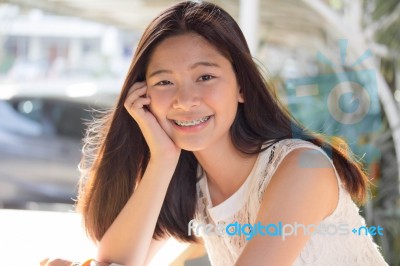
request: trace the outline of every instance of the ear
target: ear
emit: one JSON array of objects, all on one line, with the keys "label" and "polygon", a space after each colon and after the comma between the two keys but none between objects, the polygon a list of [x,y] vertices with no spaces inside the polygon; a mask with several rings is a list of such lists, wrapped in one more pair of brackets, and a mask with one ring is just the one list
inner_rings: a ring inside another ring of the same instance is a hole
[{"label": "ear", "polygon": [[241,88],[239,86],[238,91],[239,89],[238,100],[239,103],[244,103],[244,101],[243,92]]}]

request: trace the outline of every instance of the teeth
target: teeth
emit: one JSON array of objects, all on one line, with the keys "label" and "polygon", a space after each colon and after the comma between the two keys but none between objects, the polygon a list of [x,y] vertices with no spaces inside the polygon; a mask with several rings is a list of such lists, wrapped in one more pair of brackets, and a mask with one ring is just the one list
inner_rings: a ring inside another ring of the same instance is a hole
[{"label": "teeth", "polygon": [[211,117],[209,116],[208,116],[201,118],[201,119],[189,121],[184,121],[174,120],[175,124],[179,125],[180,126],[193,126],[197,125],[206,121]]}]

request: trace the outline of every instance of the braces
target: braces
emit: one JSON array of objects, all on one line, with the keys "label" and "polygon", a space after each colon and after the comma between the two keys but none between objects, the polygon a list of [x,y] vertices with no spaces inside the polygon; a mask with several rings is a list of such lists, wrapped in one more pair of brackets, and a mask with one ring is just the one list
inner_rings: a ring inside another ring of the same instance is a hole
[{"label": "braces", "polygon": [[175,124],[179,125],[180,126],[192,126],[202,123],[206,121],[211,117],[209,116],[205,116],[207,117],[204,117],[198,120],[186,121],[182,121],[174,120]]}]

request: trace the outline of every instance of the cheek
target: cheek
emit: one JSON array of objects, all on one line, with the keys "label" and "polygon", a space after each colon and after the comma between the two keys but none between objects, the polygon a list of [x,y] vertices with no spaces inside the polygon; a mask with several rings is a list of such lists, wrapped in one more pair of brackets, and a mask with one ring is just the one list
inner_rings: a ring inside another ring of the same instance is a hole
[{"label": "cheek", "polygon": [[208,103],[218,109],[221,109],[226,111],[231,110],[236,108],[238,104],[238,91],[235,86],[235,84],[230,84],[230,86],[220,87],[210,90],[205,94],[204,93],[204,97]]},{"label": "cheek", "polygon": [[165,117],[166,113],[168,109],[171,104],[170,99],[170,95],[169,97],[168,93],[156,91],[149,90],[147,96],[151,99],[150,103],[149,108],[154,115],[159,118],[164,117]]}]

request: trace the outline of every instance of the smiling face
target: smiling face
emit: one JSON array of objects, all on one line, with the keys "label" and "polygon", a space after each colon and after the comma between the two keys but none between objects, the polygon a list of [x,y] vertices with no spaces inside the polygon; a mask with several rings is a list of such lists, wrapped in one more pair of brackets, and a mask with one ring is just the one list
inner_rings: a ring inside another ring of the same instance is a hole
[{"label": "smiling face", "polygon": [[215,145],[222,141],[230,141],[229,130],[234,120],[238,106],[238,102],[243,102],[233,68],[229,60],[201,36],[194,34],[184,34],[165,39],[156,47],[150,59],[146,73],[146,78],[148,89],[147,93],[151,100],[150,109],[162,127],[174,142],[183,149],[191,151],[202,151],[211,145]]}]

